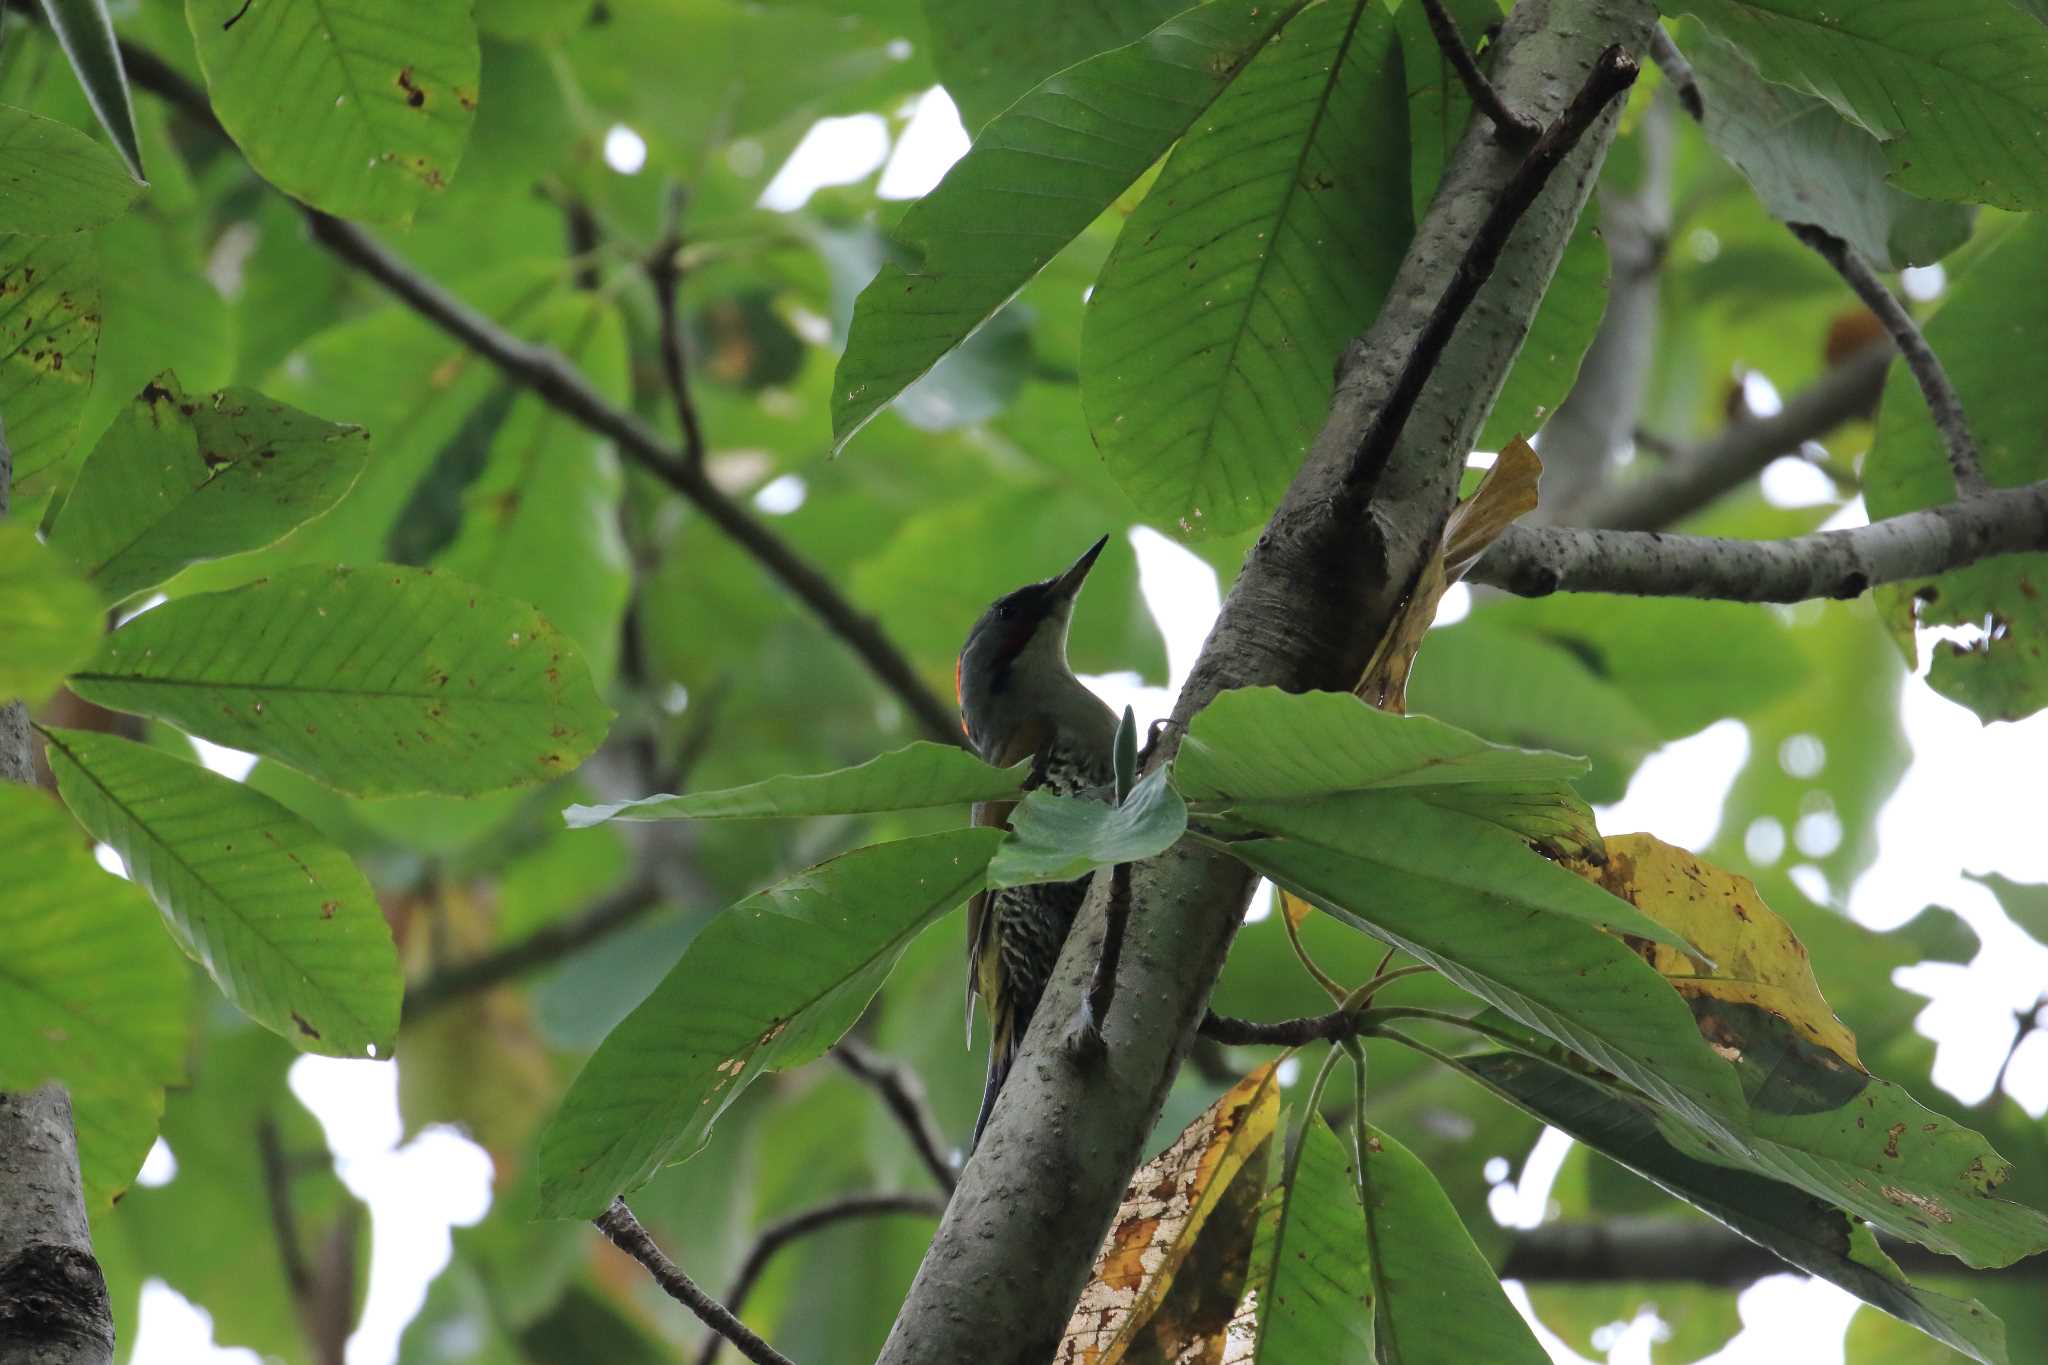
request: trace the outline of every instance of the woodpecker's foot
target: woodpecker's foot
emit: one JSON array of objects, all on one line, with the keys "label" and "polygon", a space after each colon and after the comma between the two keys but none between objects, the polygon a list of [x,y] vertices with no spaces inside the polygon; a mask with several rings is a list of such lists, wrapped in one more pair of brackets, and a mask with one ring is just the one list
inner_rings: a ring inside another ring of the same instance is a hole
[{"label": "woodpecker's foot", "polygon": [[1070,1020],[1063,1038],[1063,1044],[1069,1056],[1077,1065],[1092,1066],[1106,1054],[1108,1045],[1090,999],[1085,994]]}]

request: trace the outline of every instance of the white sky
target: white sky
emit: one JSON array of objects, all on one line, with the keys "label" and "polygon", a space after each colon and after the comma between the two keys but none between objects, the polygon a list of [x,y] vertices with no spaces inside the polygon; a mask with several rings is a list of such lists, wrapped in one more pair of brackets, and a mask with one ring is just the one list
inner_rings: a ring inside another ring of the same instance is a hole
[{"label": "white sky", "polygon": [[[1893,928],[1929,904],[1950,906],[1968,919],[1985,943],[1974,963],[1909,967],[1897,980],[1934,999],[1917,1023],[1940,1046],[1933,1081],[1968,1103],[1986,1094],[2013,1033],[2013,1011],[2033,1001],[2048,973],[2048,951],[2009,924],[1988,892],[1961,873],[1997,871],[2022,882],[2048,882],[2048,849],[2028,775],[2048,771],[2048,716],[1990,727],[1918,683],[1908,683],[1901,709],[1914,760],[1878,820],[1878,862],[1850,890],[1846,909],[1873,928]],[[392,1365],[400,1335],[449,1257],[449,1228],[479,1221],[489,1207],[490,1162],[484,1152],[452,1129],[433,1128],[400,1147],[395,1063],[305,1057],[292,1068],[291,1088],[324,1125],[342,1180],[370,1205],[374,1240],[368,1301],[347,1353],[348,1365]],[[858,182],[881,167],[884,198],[912,198],[928,190],[969,144],[949,97],[936,88],[917,100],[892,140],[890,122],[875,114],[821,121],[763,192],[763,206],[792,212],[823,186]],[[1674,843],[1699,848],[1715,838],[1723,802],[1748,753],[1748,734],[1731,719],[1666,747],[1643,763],[1620,802],[1598,812],[1604,828],[1649,830]],[[1171,677],[1167,688],[1143,688],[1129,673],[1087,679],[1113,707],[1131,705],[1142,719],[1166,715],[1220,607],[1216,576],[1201,560],[1163,536],[1140,527],[1131,533],[1144,594],[1166,641]],[[1714,1365],[1842,1365],[1842,1338],[1856,1300],[1831,1286],[1793,1274],[1759,1281],[1738,1301],[1745,1330],[1711,1359]],[[255,1353],[214,1348],[207,1315],[154,1279],[144,1287],[135,1365],[257,1364]],[[1550,1129],[1528,1154],[1513,1153],[1489,1204],[1498,1220],[1512,1227],[1539,1222],[1571,1140]],[[1602,1334],[1606,1365],[1646,1365],[1663,1325],[1648,1311]],[[2007,1089],[2036,1117],[2048,1108],[2048,1043],[2037,1037],[2009,1072]],[[1767,472],[1765,494],[1785,506],[1813,502],[1827,492],[1809,465],[1793,459]],[[637,174],[646,160],[645,139],[622,124],[607,133],[604,156],[619,174]],[[203,761],[239,780],[254,759],[201,743]],[[792,511],[805,494],[800,480],[764,491],[763,512]],[[1757,375],[1746,385],[1753,405],[1766,411],[1778,401],[1768,381]],[[1461,584],[1446,600],[1439,625],[1462,617],[1471,599]],[[1538,1336],[1559,1363],[1585,1360],[1538,1324]],[[1939,273],[1911,272],[1916,297],[1940,292]],[[157,1181],[172,1163],[159,1151],[147,1174]],[[1509,1294],[1528,1317],[1528,1295],[1512,1283]],[[1861,506],[1829,524],[1859,523]]]}]

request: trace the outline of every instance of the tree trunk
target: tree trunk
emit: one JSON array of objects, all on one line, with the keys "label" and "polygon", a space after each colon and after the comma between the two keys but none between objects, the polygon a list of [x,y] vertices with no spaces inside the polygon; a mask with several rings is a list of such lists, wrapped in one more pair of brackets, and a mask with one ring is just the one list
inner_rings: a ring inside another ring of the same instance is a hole
[{"label": "tree trunk", "polygon": [[[1392,454],[1365,497],[1346,484],[1354,453],[1520,157],[1478,117],[1451,161],[1376,323],[1344,356],[1329,417],[1283,502],[1250,555],[1174,711],[1181,725],[1223,689],[1265,684],[1296,690],[1349,688],[1441,530],[1470,444],[1501,385],[1595,179],[1616,119],[1610,109],[1549,181],[1439,361]],[[1138,868],[1118,991],[1106,1027],[1109,1057],[1086,1068],[1067,1061],[1059,1040],[1083,992],[1102,932],[1102,884],[1084,908],[988,1129],[964,1174],[880,1358],[887,1365],[1041,1365],[1052,1356],[1212,987],[1253,885],[1250,872],[1224,856],[1186,844]],[[1561,112],[1602,50],[1613,43],[1641,53],[1656,14],[1647,0],[1521,0],[1501,31],[1493,81],[1511,106],[1547,123]],[[1170,757],[1179,728],[1171,729],[1154,762]]]}]

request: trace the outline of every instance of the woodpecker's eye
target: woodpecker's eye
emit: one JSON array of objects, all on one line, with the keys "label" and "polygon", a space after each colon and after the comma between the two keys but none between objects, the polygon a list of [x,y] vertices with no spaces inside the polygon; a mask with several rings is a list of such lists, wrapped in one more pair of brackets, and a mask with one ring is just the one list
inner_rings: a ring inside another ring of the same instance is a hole
[{"label": "woodpecker's eye", "polygon": [[1012,617],[1014,613],[1014,609],[1008,602],[997,604],[994,615],[999,619],[1006,620]]}]

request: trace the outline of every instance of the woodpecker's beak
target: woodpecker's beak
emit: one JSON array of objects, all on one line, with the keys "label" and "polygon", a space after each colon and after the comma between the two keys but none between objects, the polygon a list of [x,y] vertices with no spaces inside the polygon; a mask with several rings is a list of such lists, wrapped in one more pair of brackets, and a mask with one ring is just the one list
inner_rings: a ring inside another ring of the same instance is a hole
[{"label": "woodpecker's beak", "polygon": [[1053,581],[1052,585],[1061,596],[1070,600],[1077,595],[1087,575],[1108,541],[1109,537],[1105,535],[1091,546],[1071,567]]}]

